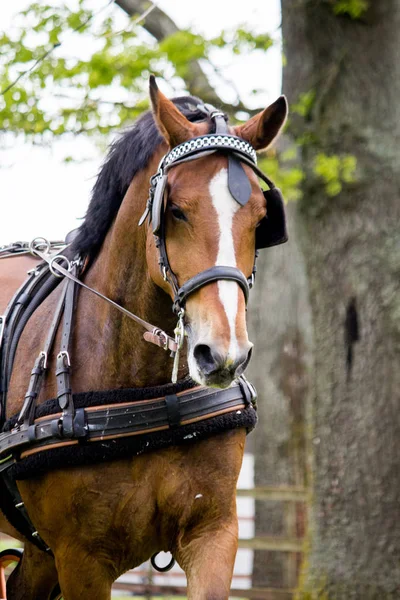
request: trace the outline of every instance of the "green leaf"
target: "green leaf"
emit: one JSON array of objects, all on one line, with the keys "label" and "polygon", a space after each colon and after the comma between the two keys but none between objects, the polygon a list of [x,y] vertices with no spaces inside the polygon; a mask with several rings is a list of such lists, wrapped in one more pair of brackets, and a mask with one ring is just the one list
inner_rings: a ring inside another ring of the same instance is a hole
[{"label": "green leaf", "polygon": [[301,93],[297,102],[291,105],[291,111],[305,118],[307,118],[310,114],[314,104],[316,95],[315,90],[310,90],[307,92]]},{"label": "green leaf", "polygon": [[352,155],[327,155],[323,153],[318,153],[314,161],[314,173],[324,182],[326,194],[332,197],[337,195],[341,192],[343,183],[353,183],[355,180],[355,174],[357,163],[356,157]]},{"label": "green leaf", "polygon": [[337,16],[342,14],[350,16],[353,19],[358,19],[363,16],[367,9],[369,4],[367,0],[335,0],[333,6],[333,11]]}]

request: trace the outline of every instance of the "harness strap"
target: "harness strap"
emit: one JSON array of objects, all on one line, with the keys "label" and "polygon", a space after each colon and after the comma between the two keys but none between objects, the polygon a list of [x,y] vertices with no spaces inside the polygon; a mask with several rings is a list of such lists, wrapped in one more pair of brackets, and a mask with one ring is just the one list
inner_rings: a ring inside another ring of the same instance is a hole
[{"label": "harness strap", "polygon": [[45,357],[44,353],[40,353],[36,360],[32,370],[29,385],[25,397],[24,402],[19,415],[17,425],[24,423],[28,426],[32,424],[34,416],[34,410],[37,398],[40,392],[41,384],[43,380],[43,376],[45,371]]},{"label": "harness strap", "polygon": [[[150,400],[141,400],[77,409],[74,424],[82,413],[85,419],[85,443],[155,432],[167,429],[173,429],[177,426],[193,423],[238,410],[250,405],[255,405],[256,395],[255,390],[243,375],[231,387],[222,390],[210,388],[200,387]],[[63,416],[61,412],[37,418],[30,428],[23,427],[0,434],[0,454],[22,452],[22,458],[40,451],[80,442],[76,430],[72,439],[60,440],[58,433]]]},{"label": "harness strap", "polygon": [[[165,349],[174,352],[177,350],[177,345],[174,339],[166,333],[143,319],[139,317],[98,291],[79,280],[75,275],[58,263],[51,259],[45,254],[33,247],[33,252],[48,264],[51,268],[53,273],[56,272],[56,276],[60,276],[60,274],[104,300],[113,306],[123,314],[131,319],[140,325],[149,332],[161,339],[160,347],[165,347]],[[152,337],[145,341],[152,341]],[[60,258],[61,254],[57,256]]]},{"label": "harness strap", "polygon": [[7,499],[10,505],[10,511],[14,510],[18,516],[17,520],[12,523],[25,538],[40,549],[51,555],[53,555],[52,551],[46,543],[41,537],[31,521],[14,479],[11,474],[9,466],[10,467],[14,461],[6,465],[4,469],[0,468],[1,481],[4,487],[2,493],[7,494]]},{"label": "harness strap", "polygon": [[2,328],[3,332],[2,339],[3,350],[0,354],[0,402],[1,406],[0,425],[5,421],[5,406],[9,381],[11,376],[15,355],[19,339],[26,324],[32,314],[43,300],[59,283],[59,279],[51,276],[47,265],[42,265],[29,272],[29,277],[14,295],[7,308],[3,319],[3,324]]},{"label": "harness strap", "polygon": [[[63,437],[72,437],[74,433],[73,423],[74,413],[74,407],[70,382],[70,374],[71,366],[69,352],[73,316],[75,301],[75,282],[70,280],[66,280],[66,289],[63,324],[63,328],[61,336],[61,342],[60,351],[57,356],[56,363],[57,398],[60,406],[63,411],[62,420],[62,433]],[[75,277],[77,273],[77,264],[71,265],[71,272]]]},{"label": "harness strap", "polygon": [[33,369],[31,373],[31,378],[26,396],[18,418],[17,424],[20,425],[24,422],[27,425],[31,425],[33,422],[36,401],[41,389],[47,367],[47,361],[50,354],[61,317],[63,312],[67,287],[65,284],[56,308],[55,312],[43,350],[39,354],[37,358]]}]

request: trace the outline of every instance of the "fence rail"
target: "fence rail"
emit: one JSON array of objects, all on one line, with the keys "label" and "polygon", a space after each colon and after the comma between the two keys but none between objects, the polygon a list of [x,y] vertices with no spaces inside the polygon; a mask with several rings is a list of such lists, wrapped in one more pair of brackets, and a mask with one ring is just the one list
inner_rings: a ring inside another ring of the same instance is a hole
[{"label": "fence rail", "polygon": [[307,488],[295,486],[259,486],[261,487],[249,488],[243,488],[237,489],[237,497],[250,497],[256,499],[272,501],[282,501],[303,502],[307,500],[308,495]]},{"label": "fence rail", "polygon": [[[135,584],[120,582],[116,582],[113,587],[117,590],[132,592],[136,595],[153,596],[172,596],[170,595],[182,596],[186,596],[186,587],[180,586]],[[281,590],[270,588],[253,588],[249,589],[230,589],[230,597],[245,598],[256,600],[292,600],[293,596],[293,590]]]}]

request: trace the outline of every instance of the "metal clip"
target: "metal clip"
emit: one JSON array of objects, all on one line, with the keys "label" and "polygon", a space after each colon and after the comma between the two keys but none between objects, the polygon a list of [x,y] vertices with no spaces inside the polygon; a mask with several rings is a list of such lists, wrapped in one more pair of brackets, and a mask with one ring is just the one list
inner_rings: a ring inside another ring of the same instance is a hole
[{"label": "metal clip", "polygon": [[185,312],[183,308],[181,308],[178,313],[178,322],[176,327],[174,331],[175,335],[175,341],[177,345],[177,349],[174,355],[174,361],[172,375],[171,379],[172,383],[176,383],[178,374],[179,363],[180,351],[182,349],[184,341],[185,333],[184,318]]}]

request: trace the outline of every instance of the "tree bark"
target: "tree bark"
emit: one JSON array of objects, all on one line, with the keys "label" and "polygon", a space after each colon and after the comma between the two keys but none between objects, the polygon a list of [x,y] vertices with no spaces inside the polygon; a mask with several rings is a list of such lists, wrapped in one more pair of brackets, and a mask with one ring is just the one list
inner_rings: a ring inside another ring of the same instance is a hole
[{"label": "tree bark", "polygon": [[[314,491],[308,555],[297,597],[301,599],[317,598],[345,600],[400,598],[400,528],[399,517],[400,477],[398,443],[400,432],[400,205],[399,198],[400,76],[399,45],[400,5],[396,0],[372,3],[359,20],[333,14],[333,3],[320,0],[282,0],[283,35],[287,66],[284,72],[284,86],[292,103],[298,101],[303,93],[314,91],[316,97],[306,118],[292,117],[293,130],[309,142],[302,146],[302,164],[306,175],[299,215],[303,228],[303,244],[308,272],[315,336],[315,369],[312,388],[313,397]],[[351,154],[357,158],[356,183],[345,185],[339,195],[330,198],[314,170],[315,156],[322,152],[326,154]]]}]

